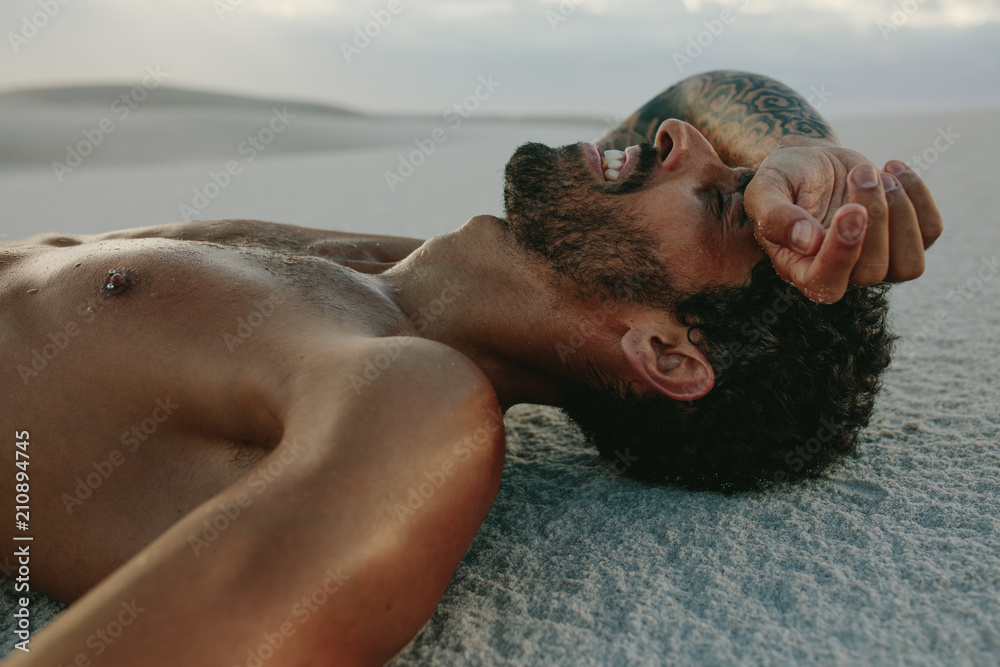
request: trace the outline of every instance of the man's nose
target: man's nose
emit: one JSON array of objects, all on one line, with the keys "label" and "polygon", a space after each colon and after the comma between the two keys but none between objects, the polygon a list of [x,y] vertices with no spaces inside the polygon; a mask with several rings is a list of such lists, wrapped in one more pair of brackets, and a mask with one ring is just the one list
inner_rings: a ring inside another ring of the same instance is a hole
[{"label": "man's nose", "polygon": [[754,170],[744,167],[730,167],[723,163],[711,143],[692,125],[678,119],[668,119],[661,124],[657,131],[654,144],[661,160],[661,168],[665,171],[697,171],[701,177],[725,183],[734,191],[738,190],[742,192],[753,176]]},{"label": "man's nose", "polygon": [[654,143],[660,159],[662,169],[668,171],[697,168],[702,169],[713,169],[726,168],[709,142],[694,126],[679,119],[667,119],[658,128]]}]

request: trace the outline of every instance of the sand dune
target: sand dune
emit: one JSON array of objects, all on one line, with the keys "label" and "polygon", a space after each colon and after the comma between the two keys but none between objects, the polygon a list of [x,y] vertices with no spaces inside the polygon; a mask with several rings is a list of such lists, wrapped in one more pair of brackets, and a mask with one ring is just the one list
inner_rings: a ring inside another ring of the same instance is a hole
[{"label": "sand dune", "polygon": [[[453,112],[447,117],[396,117],[367,115],[334,107],[298,102],[289,103],[170,88],[135,89],[105,86],[29,90],[0,94],[0,170],[48,167],[54,162],[65,162],[81,142],[97,144],[84,161],[88,168],[116,165],[142,165],[213,158],[228,159],[247,138],[265,130],[276,114],[292,119],[278,140],[267,146],[268,154],[319,152],[409,145],[416,139],[428,137],[435,127],[454,132],[461,130],[466,141],[480,137],[484,127],[520,130],[523,122]],[[601,126],[597,121],[569,121],[574,124]],[[549,121],[550,126],[564,121]]]}]

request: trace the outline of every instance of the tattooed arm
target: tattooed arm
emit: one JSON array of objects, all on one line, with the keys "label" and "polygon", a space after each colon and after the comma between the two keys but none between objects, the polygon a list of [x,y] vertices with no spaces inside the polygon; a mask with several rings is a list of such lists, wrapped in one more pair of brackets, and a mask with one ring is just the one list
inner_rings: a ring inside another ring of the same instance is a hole
[{"label": "tattooed arm", "polygon": [[688,78],[671,87],[645,104],[642,108],[605,136],[598,144],[601,149],[615,148],[620,149],[646,141],[653,141],[660,124],[668,118],[678,118],[695,126],[715,148],[722,160],[730,166],[742,166],[756,169],[767,155],[777,149],[795,146],[840,146],[839,142],[832,128],[802,96],[780,82],[762,75],[736,71],[713,71]]},{"label": "tattooed arm", "polygon": [[890,161],[882,174],[863,154],[841,147],[833,129],[802,96],[779,82],[761,75],[736,71],[716,71],[692,76],[661,93],[597,143],[602,150],[653,141],[664,120],[675,117],[691,124],[709,140],[725,164],[753,168],[757,173],[744,192],[747,215],[755,222],[755,236],[770,258],[777,272],[811,299],[826,302],[838,301],[849,287],[872,285],[882,281],[903,282],[920,276],[924,267],[924,251],[942,233],[941,217],[924,182],[900,161]]}]

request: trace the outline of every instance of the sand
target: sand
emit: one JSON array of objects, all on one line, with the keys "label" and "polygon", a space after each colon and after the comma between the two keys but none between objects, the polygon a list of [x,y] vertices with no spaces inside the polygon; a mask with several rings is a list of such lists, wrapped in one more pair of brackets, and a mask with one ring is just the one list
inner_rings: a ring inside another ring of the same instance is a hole
[{"label": "sand", "polygon": [[[946,233],[928,254],[926,275],[891,292],[894,325],[903,340],[858,454],[821,481],[765,493],[729,497],[645,486],[617,476],[554,409],[522,405],[508,413],[508,457],[498,498],[432,620],[392,664],[767,664],[1000,664],[1000,417],[1000,276],[990,267],[1000,252],[1000,189],[996,184],[1000,113],[991,110],[835,121],[843,142],[880,162],[926,152],[925,176],[945,217]],[[476,213],[500,213],[501,169],[514,146],[529,139],[557,144],[594,138],[604,132],[601,121],[519,122],[471,117],[456,129],[443,119],[373,118],[327,109],[177,93],[148,101],[121,120],[109,109],[117,91],[74,91],[0,96],[0,232],[12,239],[43,231],[91,232],[184,219],[180,208],[233,160],[241,169],[198,216],[203,218],[248,217],[335,229],[422,236],[450,230]],[[60,184],[51,166],[107,116],[117,126]],[[285,107],[296,116],[251,163],[237,148]],[[384,176],[439,127],[447,138],[392,190]],[[3,581],[1,651],[11,651],[11,584]],[[40,623],[61,607],[38,596],[33,618]]]}]

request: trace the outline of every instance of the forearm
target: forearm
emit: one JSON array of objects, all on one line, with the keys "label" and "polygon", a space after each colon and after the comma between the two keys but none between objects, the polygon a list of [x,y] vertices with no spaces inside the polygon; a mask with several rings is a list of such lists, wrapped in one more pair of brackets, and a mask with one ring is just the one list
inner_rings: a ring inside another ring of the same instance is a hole
[{"label": "forearm", "polygon": [[291,253],[347,256],[381,262],[397,262],[423,244],[423,240],[413,238],[332,231],[254,220],[230,220],[196,221],[160,225],[122,230],[87,237],[88,242],[113,239],[164,238],[217,243],[225,245],[255,245],[274,248],[284,248]]},{"label": "forearm", "polygon": [[668,118],[678,118],[694,125],[713,145],[723,161],[731,166],[742,166],[756,169],[766,156],[777,149],[791,146],[840,145],[832,128],[802,96],[774,79],[756,74],[728,70],[704,73],[687,78],[655,97],[598,142],[598,147],[623,149],[627,146],[654,140],[659,125]]}]

